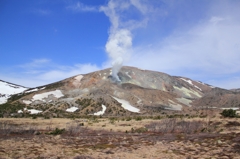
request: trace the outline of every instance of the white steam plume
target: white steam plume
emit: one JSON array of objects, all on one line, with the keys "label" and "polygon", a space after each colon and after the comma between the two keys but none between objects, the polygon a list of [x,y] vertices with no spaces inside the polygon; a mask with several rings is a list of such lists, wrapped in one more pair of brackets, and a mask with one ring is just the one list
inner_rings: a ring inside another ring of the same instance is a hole
[{"label": "white steam plume", "polygon": [[117,74],[121,68],[125,57],[129,54],[130,54],[130,49],[132,45],[132,39],[130,31],[126,29],[119,29],[121,30],[117,30],[110,34],[108,41],[106,45],[106,50],[110,57],[112,61],[112,76],[118,81],[120,81],[118,76]]},{"label": "white steam plume", "polygon": [[129,8],[129,3],[122,3],[118,1],[112,0],[110,0],[107,6],[104,6],[99,9],[104,12],[109,18],[111,23],[111,27],[109,33],[109,37],[105,47],[108,54],[111,60],[112,64],[112,75],[115,80],[120,81],[120,80],[117,74],[121,68],[123,63],[127,56],[128,57],[129,57],[131,48],[132,46],[132,35],[130,29],[121,26],[120,16],[117,11],[123,11]]}]

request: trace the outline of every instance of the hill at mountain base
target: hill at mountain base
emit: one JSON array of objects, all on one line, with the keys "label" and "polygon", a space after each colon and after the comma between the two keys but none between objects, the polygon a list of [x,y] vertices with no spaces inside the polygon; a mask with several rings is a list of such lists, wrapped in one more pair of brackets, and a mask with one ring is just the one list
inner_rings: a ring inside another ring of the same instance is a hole
[{"label": "hill at mountain base", "polygon": [[2,116],[24,116],[34,114],[38,114],[38,116],[57,117],[64,117],[90,115],[115,116],[142,115],[157,115],[169,113],[180,113],[185,114],[190,112],[208,108],[215,109],[233,108],[237,109],[240,108],[240,92],[235,90],[228,90],[217,88],[207,84],[184,77],[171,76],[164,73],[146,70],[142,70],[137,68],[124,66],[121,69],[118,74],[120,81],[118,81],[112,76],[112,72],[110,68],[83,75],[79,75],[54,83],[29,89],[22,87],[22,92],[11,96],[5,104],[0,105],[0,109]]}]

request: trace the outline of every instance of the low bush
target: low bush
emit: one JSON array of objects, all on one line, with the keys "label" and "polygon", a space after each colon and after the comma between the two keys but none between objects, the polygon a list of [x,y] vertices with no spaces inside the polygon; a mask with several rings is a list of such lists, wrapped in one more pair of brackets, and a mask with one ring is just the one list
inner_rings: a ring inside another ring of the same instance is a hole
[{"label": "low bush", "polygon": [[220,114],[224,117],[231,117],[229,118],[237,117],[236,110],[230,109],[224,109]]},{"label": "low bush", "polygon": [[136,121],[141,121],[142,119],[142,117],[140,116],[138,116],[136,117],[135,118]]},{"label": "low bush", "polygon": [[63,127],[63,129],[55,128],[56,129],[50,132],[45,134],[54,135],[58,135],[62,134],[65,130]]},{"label": "low bush", "polygon": [[126,121],[129,121],[133,119],[131,117],[127,117]]}]

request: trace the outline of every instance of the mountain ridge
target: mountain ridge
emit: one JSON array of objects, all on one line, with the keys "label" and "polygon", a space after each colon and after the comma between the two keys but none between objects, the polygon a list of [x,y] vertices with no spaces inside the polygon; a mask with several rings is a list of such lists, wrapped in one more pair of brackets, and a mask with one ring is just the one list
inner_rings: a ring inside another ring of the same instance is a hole
[{"label": "mountain ridge", "polygon": [[[118,74],[120,81],[116,81],[112,76],[111,72],[111,68],[101,70],[86,74],[73,76],[57,82],[33,88],[25,89],[22,93],[11,96],[6,104],[18,105],[15,103],[22,105],[20,112],[27,112],[26,110],[34,109],[39,111],[39,114],[50,116],[68,116],[69,114],[78,116],[85,115],[95,115],[93,114],[112,116],[141,115],[156,115],[162,113],[166,113],[174,111],[176,113],[189,113],[190,110],[199,109],[204,107],[223,108],[240,107],[240,93],[235,91],[227,90],[215,87],[186,77],[172,76],[165,73],[140,69],[135,67],[123,66]],[[70,112],[66,110],[73,110]]]}]

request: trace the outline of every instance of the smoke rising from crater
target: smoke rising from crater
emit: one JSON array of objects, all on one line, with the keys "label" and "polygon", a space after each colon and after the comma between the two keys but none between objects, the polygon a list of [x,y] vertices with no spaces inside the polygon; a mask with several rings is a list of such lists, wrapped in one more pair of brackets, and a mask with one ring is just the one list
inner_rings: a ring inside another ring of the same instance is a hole
[{"label": "smoke rising from crater", "polygon": [[127,55],[130,54],[130,50],[132,46],[132,39],[130,31],[126,29],[119,29],[121,30],[117,30],[110,34],[108,41],[106,45],[106,50],[112,61],[112,76],[118,81],[120,81],[118,76],[117,74],[121,68],[124,60]]},{"label": "smoke rising from crater", "polygon": [[130,25],[126,25],[130,20],[121,21],[121,14],[125,11],[126,11],[132,6],[138,9],[139,8],[134,6],[137,3],[132,3],[137,1],[139,0],[124,1],[110,0],[107,6],[104,6],[100,7],[100,11],[104,12],[106,16],[108,16],[111,23],[111,27],[110,27],[108,40],[105,47],[106,51],[108,54],[112,63],[112,75],[115,80],[120,81],[119,77],[117,75],[122,66],[124,61],[125,61],[129,58],[131,54],[132,42],[132,35],[131,30],[136,27],[131,25],[137,25],[136,21],[134,24]]}]

